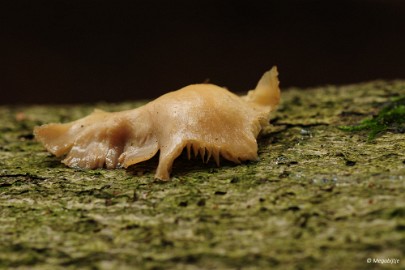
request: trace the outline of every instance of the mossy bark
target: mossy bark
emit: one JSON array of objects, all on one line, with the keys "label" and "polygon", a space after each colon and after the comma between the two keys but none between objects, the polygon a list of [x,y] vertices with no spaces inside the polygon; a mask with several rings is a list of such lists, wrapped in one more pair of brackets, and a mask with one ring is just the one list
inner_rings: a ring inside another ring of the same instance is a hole
[{"label": "mossy bark", "polygon": [[[32,137],[32,127],[44,123],[74,120],[87,114],[95,107],[107,110],[120,110],[138,106],[142,103],[102,104],[75,106],[0,106],[0,268],[37,269],[304,269],[377,269],[383,266],[387,269],[405,268],[405,133],[386,132],[372,141],[367,141],[367,133],[352,133],[339,130],[339,126],[352,124],[377,112],[381,106],[395,96],[405,95],[405,81],[388,82],[378,81],[369,83],[340,87],[331,86],[308,90],[290,89],[282,92],[282,104],[273,117],[274,126],[259,138],[259,161],[236,165],[223,161],[219,168],[213,163],[203,164],[199,158],[189,161],[184,155],[175,161],[171,182],[154,181],[153,176],[157,158],[125,170],[77,170],[65,167],[59,159],[49,154]],[[382,265],[375,262],[367,263],[368,258],[400,259],[399,264]]]}]

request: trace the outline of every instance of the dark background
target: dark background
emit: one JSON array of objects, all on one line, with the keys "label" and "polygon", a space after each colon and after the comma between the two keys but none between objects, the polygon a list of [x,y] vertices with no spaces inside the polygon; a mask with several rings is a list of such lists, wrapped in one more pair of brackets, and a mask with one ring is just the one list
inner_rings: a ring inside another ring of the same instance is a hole
[{"label": "dark background", "polygon": [[177,89],[191,83],[199,83],[208,79],[213,83],[227,87],[236,92],[244,91],[254,87],[261,75],[273,65],[278,65],[282,89],[292,86],[306,87],[330,84],[345,84],[378,79],[405,79],[405,1],[380,0],[366,1],[183,1],[66,0],[31,1],[3,1],[0,5],[0,104],[25,103],[66,103],[103,101],[112,102],[156,97],[165,92]]}]

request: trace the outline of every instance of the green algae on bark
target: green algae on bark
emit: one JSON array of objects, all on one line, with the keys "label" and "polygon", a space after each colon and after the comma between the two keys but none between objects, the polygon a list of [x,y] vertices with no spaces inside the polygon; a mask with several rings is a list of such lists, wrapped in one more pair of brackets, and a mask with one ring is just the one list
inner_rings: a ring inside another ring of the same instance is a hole
[{"label": "green algae on bark", "polygon": [[[388,130],[370,142],[360,133],[350,133],[339,130],[338,126],[351,125],[376,112],[376,104],[382,104],[405,94],[405,81],[387,82],[379,81],[370,83],[338,87],[331,86],[305,90],[291,89],[283,92],[283,102],[273,117],[273,128],[266,131],[259,140],[259,161],[236,165],[221,161],[222,167],[216,167],[214,163],[203,164],[200,159],[188,161],[185,153],[174,162],[172,181],[166,182],[154,181],[153,174],[158,160],[153,159],[124,170],[78,170],[65,167],[59,160],[46,152],[32,137],[32,127],[44,123],[74,120],[87,114],[96,106],[103,109],[116,111],[138,106],[142,103],[102,104],[79,106],[60,106],[0,107],[0,269],[284,269],[380,269],[404,269],[405,211],[405,134]],[[367,258],[395,258],[400,260],[399,265],[367,264]]]},{"label": "green algae on bark", "polygon": [[359,124],[350,126],[340,126],[339,129],[347,131],[360,131],[367,130],[369,131],[368,138],[369,140],[373,140],[378,135],[388,130],[396,132],[405,133],[405,96],[399,98],[395,98],[382,108],[378,113],[371,118],[363,119]]}]

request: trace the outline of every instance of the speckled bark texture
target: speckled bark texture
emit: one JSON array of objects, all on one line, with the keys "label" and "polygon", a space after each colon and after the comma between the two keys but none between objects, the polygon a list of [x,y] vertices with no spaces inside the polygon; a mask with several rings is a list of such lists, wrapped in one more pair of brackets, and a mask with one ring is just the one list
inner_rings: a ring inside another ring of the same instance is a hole
[{"label": "speckled bark texture", "polygon": [[[171,182],[154,181],[153,176],[158,160],[154,159],[128,169],[108,170],[102,169],[86,171],[67,168],[33,139],[32,130],[35,125],[51,122],[67,122],[89,114],[95,106],[101,109],[114,111],[136,107],[143,103],[101,104],[81,106],[58,106],[0,107],[0,268],[37,269],[378,269],[405,269],[405,135],[401,129],[385,132],[372,141],[367,141],[367,132],[347,132],[337,129],[342,125],[349,125],[376,114],[386,103],[396,97],[405,95],[405,81],[388,82],[379,81],[340,87],[331,86],[307,90],[293,89],[283,90],[282,104],[272,118],[274,126],[259,138],[259,161],[236,165],[222,161],[222,166],[217,168],[214,162],[203,164],[199,158],[188,161],[185,152],[174,164]],[[399,264],[383,265],[372,262],[367,264],[367,259],[399,259]]]}]

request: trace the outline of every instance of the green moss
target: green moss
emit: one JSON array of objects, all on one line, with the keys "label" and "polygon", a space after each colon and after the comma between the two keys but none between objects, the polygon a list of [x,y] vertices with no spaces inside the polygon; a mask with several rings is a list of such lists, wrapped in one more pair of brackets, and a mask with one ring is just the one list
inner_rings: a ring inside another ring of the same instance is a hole
[{"label": "green moss", "polygon": [[403,133],[405,132],[405,97],[400,97],[394,99],[386,105],[375,115],[371,118],[362,120],[359,124],[350,126],[340,126],[339,129],[346,131],[361,131],[365,130],[369,131],[368,138],[371,142],[377,135],[381,134],[386,131],[400,132]]}]

